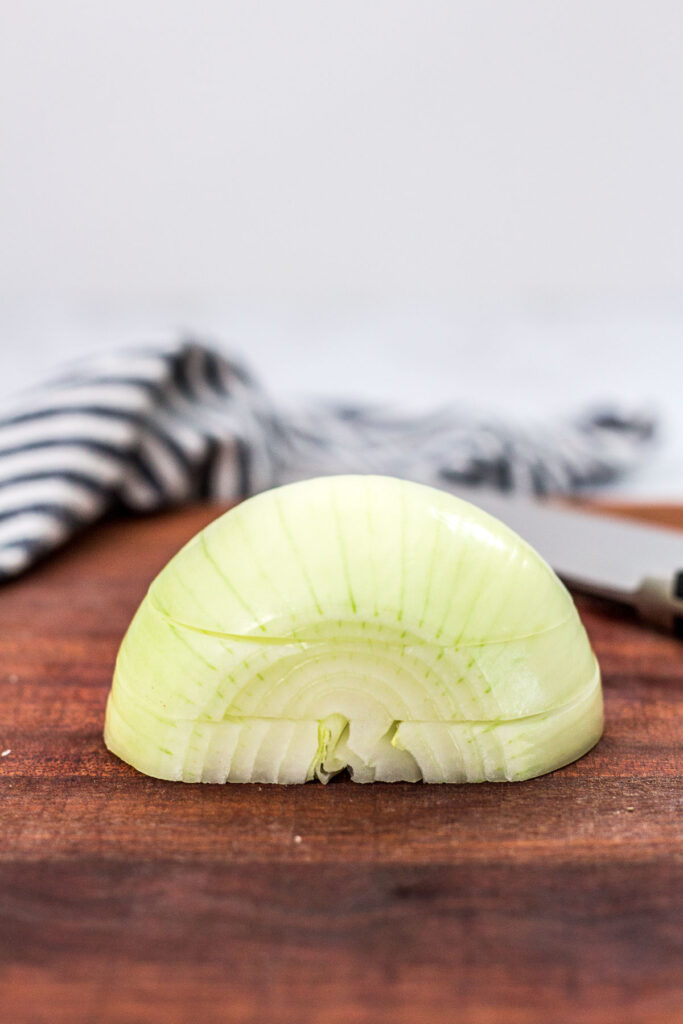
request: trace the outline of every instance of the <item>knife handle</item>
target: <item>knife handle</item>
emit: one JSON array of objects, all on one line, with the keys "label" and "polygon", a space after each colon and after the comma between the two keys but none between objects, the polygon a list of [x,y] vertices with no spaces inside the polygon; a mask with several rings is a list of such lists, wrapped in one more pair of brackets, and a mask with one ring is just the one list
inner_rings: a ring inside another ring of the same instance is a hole
[{"label": "knife handle", "polygon": [[633,602],[637,610],[642,617],[662,627],[683,639],[683,570],[676,572],[671,578],[645,577],[633,596]]}]

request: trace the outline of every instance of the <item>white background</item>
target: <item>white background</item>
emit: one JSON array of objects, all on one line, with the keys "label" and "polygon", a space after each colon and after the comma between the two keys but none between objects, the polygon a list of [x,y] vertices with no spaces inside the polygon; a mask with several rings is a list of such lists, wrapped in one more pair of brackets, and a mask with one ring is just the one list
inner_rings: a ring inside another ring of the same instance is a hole
[{"label": "white background", "polygon": [[655,407],[665,420],[660,456],[625,489],[640,496],[683,497],[683,4],[678,0],[343,0],[193,0],[0,1],[0,392],[23,385],[61,357],[184,327],[207,332],[245,354],[273,391],[375,396],[408,405],[450,400],[539,420],[601,397]]}]

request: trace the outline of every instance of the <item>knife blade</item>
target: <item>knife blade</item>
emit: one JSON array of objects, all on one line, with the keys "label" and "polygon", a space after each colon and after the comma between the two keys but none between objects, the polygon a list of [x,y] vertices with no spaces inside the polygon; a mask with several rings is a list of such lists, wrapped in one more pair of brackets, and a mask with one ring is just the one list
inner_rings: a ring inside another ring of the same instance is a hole
[{"label": "knife blade", "polygon": [[631,522],[614,516],[596,515],[586,511],[562,507],[551,502],[503,495],[498,492],[460,487],[454,492],[500,519],[531,544],[572,589],[633,607],[642,618],[683,638],[683,531]]}]

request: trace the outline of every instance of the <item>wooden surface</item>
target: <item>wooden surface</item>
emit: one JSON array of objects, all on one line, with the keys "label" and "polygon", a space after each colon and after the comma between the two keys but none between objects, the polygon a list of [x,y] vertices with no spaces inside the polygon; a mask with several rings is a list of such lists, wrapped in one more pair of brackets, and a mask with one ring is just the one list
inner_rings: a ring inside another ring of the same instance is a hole
[{"label": "wooden surface", "polygon": [[[0,1011],[10,1024],[138,1024],[282,1024],[431,1024],[667,1022],[682,1020],[680,807],[675,764],[683,673],[683,644],[585,601],[580,605],[605,675],[606,735],[596,750],[566,769],[529,783],[469,786],[311,784],[304,787],[187,786],[146,779],[105,752],[101,739],[104,704],[118,642],[151,577],[180,545],[217,512],[205,508],[104,525],[21,581],[0,589],[0,749],[12,751],[0,760]],[[669,509],[657,517],[683,526],[683,510]]]}]

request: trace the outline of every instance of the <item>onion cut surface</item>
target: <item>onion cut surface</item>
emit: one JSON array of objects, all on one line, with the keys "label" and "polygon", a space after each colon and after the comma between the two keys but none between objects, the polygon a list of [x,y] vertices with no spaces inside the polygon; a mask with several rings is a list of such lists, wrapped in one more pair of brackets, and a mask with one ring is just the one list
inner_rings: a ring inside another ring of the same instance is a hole
[{"label": "onion cut surface", "polygon": [[477,782],[527,779],[557,769],[586,753],[601,737],[603,721],[600,671],[570,594],[539,555],[510,529],[478,508],[437,489],[386,477],[337,475],[276,488],[245,501],[206,527],[170,561],[152,584],[122,642],[107,708],[104,740],[111,751],[142,772],[163,779],[190,782],[302,783],[317,777],[323,782],[346,768],[355,781]]}]

